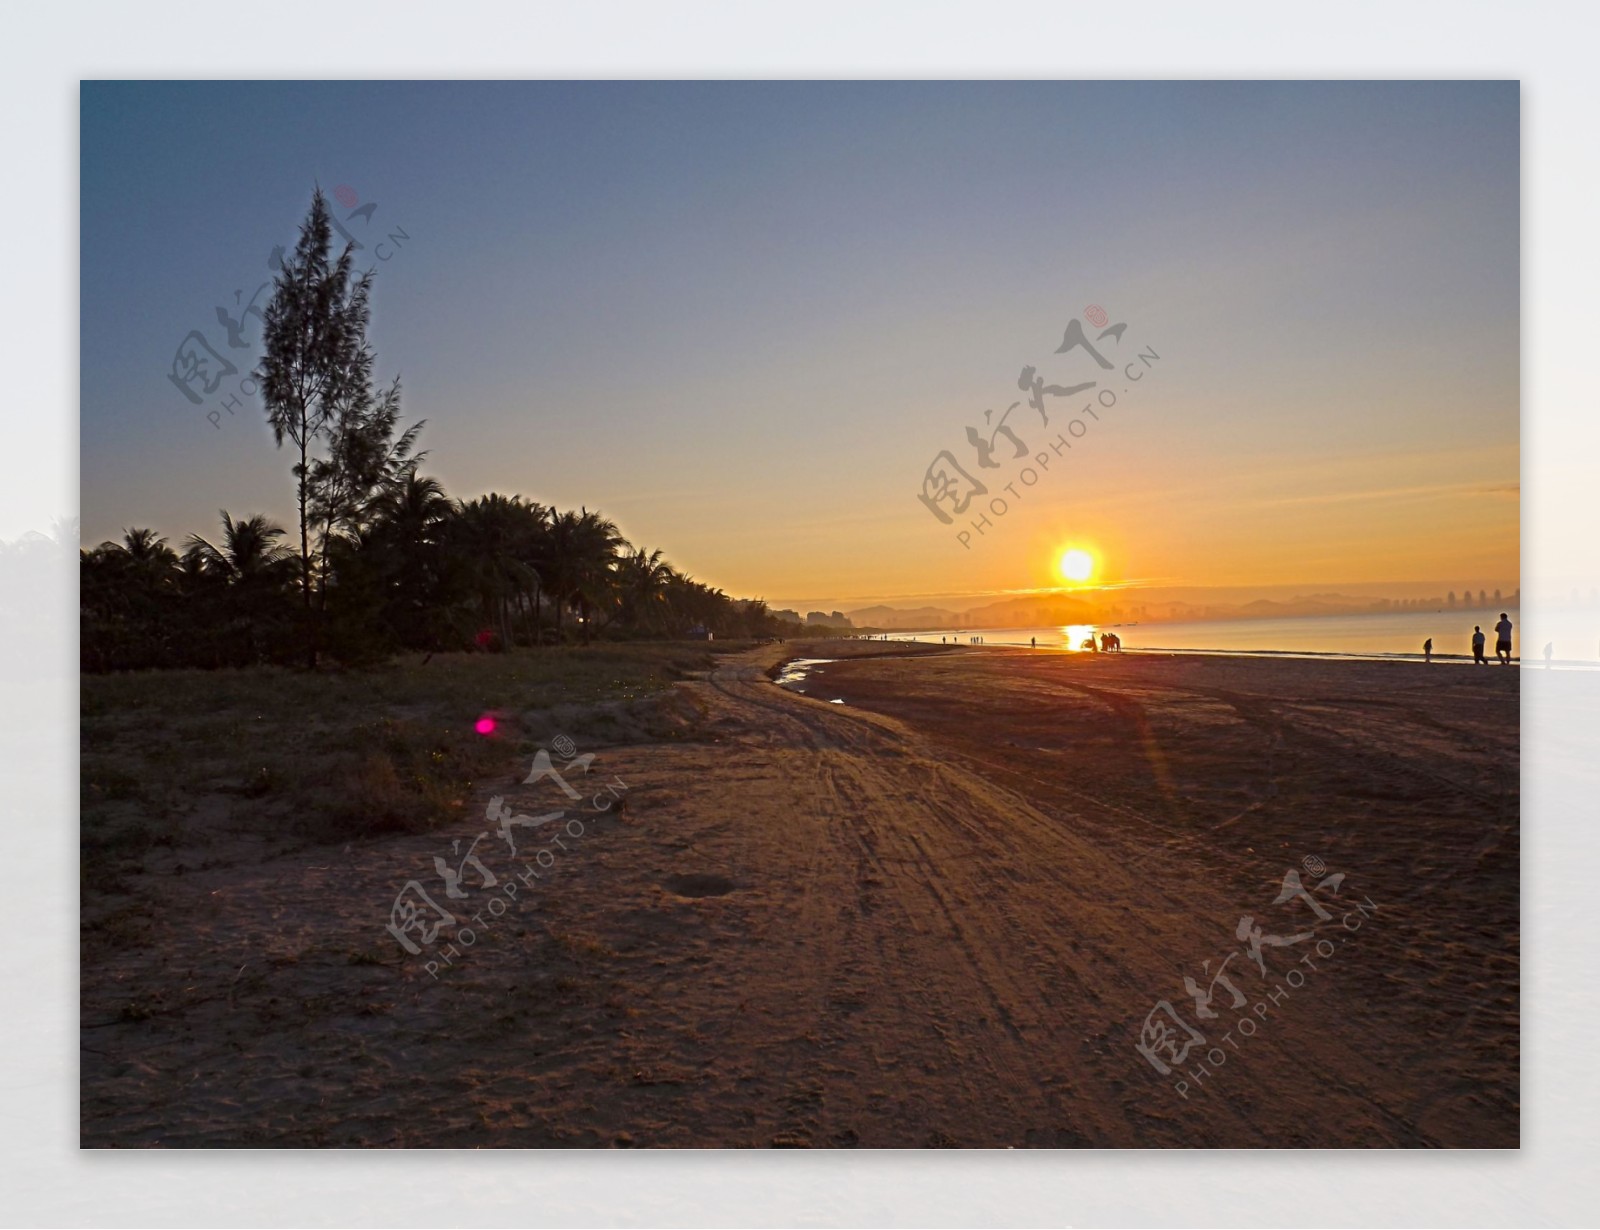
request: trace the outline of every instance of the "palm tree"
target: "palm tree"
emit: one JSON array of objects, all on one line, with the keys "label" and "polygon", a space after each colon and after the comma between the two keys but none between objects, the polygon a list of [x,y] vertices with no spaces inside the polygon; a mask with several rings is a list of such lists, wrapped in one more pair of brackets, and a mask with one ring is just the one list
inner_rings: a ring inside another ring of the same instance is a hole
[{"label": "palm tree", "polygon": [[718,599],[722,597],[721,591],[715,591],[684,573],[674,573],[670,579],[667,592],[667,602],[672,614],[673,631],[680,636],[698,626],[717,630],[719,609]]},{"label": "palm tree", "polygon": [[[175,635],[172,617],[177,596],[177,556],[154,530],[139,528],[126,529],[121,543],[106,541],[93,550],[80,552],[80,625],[85,663],[104,669],[169,665],[173,647],[182,639]],[[45,558],[38,552],[29,552],[29,557]]]},{"label": "palm tree", "polygon": [[[285,530],[262,514],[236,520],[225,510],[220,511],[223,532],[219,546],[196,534],[189,538],[182,568],[186,585],[190,587],[190,611],[216,613],[194,629],[197,645],[209,646],[213,664],[245,665],[261,660],[263,653],[279,640],[292,607],[288,596],[294,571],[291,554],[280,542]],[[214,587],[214,594],[208,598],[203,594]]]},{"label": "palm tree", "polygon": [[616,581],[622,605],[622,618],[629,628],[658,628],[667,615],[667,592],[674,573],[659,549],[647,552],[641,547],[618,558],[616,570]]},{"label": "palm tree", "polygon": [[766,601],[760,597],[736,602],[735,606],[740,626],[739,630],[745,637],[756,638],[767,635],[771,632],[773,621]]},{"label": "palm tree", "polygon": [[625,541],[613,522],[585,509],[552,514],[547,531],[549,576],[545,580],[555,598],[558,636],[562,635],[563,611],[570,604],[578,609],[582,623],[584,644],[589,643],[592,617],[596,609],[611,605],[613,573],[617,550]]},{"label": "palm tree", "polygon": [[245,585],[272,577],[288,557],[286,549],[277,543],[286,531],[261,514],[236,522],[226,510],[222,510],[223,540],[220,548],[198,535],[191,535],[189,545],[199,558],[201,566],[231,585]]},{"label": "palm tree", "polygon": [[576,583],[580,546],[579,515],[570,511],[559,513],[552,509],[546,527],[544,546],[545,570],[545,584],[551,594],[555,612],[557,643],[564,641],[564,613]]},{"label": "palm tree", "polygon": [[382,618],[402,645],[437,648],[445,611],[451,604],[449,561],[442,545],[450,535],[455,506],[436,479],[419,475],[413,466],[383,488],[367,507],[368,526],[351,536],[355,550],[346,567],[369,567],[382,595]]},{"label": "palm tree", "polygon": [[373,533],[398,543],[412,546],[436,540],[441,526],[454,515],[456,507],[439,481],[411,470],[381,491],[368,508],[368,523]]},{"label": "palm tree", "polygon": [[392,532],[399,541],[413,543],[428,541],[436,527],[451,515],[454,507],[438,480],[420,475],[412,468],[377,498],[371,510],[374,521]]},{"label": "palm tree", "polygon": [[123,550],[127,555],[129,563],[141,574],[153,580],[164,580],[177,565],[177,556],[167,544],[166,539],[158,536],[153,529],[141,528],[129,528],[124,530]]},{"label": "palm tree", "polygon": [[549,546],[548,534],[551,509],[536,502],[529,501],[520,505],[520,521],[516,538],[516,553],[524,568],[522,575],[525,584],[518,594],[519,602],[526,611],[531,643],[537,646],[541,641],[541,606]]},{"label": "palm tree", "polygon": [[145,528],[127,528],[121,544],[103,543],[98,551],[102,564],[101,576],[110,579],[129,608],[149,613],[164,595],[172,591],[178,563],[178,556],[154,530]]},{"label": "palm tree", "polygon": [[193,595],[201,592],[216,579],[208,566],[207,552],[191,541],[178,563],[176,571],[176,581],[179,591],[185,595]]},{"label": "palm tree", "polygon": [[517,496],[508,497],[493,493],[458,505],[452,528],[452,544],[461,552],[459,560],[479,598],[485,624],[497,632],[504,647],[513,645],[509,615],[512,598],[538,585],[537,573],[527,561],[529,529],[534,509]]}]

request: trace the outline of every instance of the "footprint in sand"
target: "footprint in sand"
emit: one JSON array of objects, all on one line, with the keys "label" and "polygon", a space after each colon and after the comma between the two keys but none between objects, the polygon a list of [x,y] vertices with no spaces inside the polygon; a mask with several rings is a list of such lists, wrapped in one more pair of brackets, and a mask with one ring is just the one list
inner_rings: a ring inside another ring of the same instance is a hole
[{"label": "footprint in sand", "polygon": [[701,898],[726,895],[737,890],[740,886],[735,881],[719,875],[702,873],[669,876],[660,885],[669,892],[685,898]]}]

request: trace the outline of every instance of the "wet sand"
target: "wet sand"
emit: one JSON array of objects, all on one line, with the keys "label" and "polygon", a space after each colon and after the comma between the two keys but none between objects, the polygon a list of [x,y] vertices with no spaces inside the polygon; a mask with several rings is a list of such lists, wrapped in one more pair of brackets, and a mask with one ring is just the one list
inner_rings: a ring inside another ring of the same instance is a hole
[{"label": "wet sand", "polygon": [[[516,866],[480,845],[507,907],[494,914],[476,877],[466,885],[483,922],[436,976],[384,931],[397,891],[474,832],[400,837],[170,877],[158,889],[159,919],[142,941],[84,952],[82,1138],[86,1146],[1515,1146],[1518,1139],[1518,672],[1375,663],[953,650],[825,664],[801,696],[771,683],[772,646],[677,687],[679,738],[598,748],[589,781],[627,784],[620,811],[598,790],[568,813],[579,825],[537,880],[504,897]],[[1147,1017],[1164,1000],[1203,1036],[1165,1076],[1137,1049]],[[550,808],[550,787],[518,779],[482,786],[525,814]],[[1244,1005],[1220,981],[1201,1020],[1183,978],[1208,988],[1221,960]],[[1245,914],[1262,930],[1260,971],[1235,931]],[[1328,919],[1301,896],[1274,905],[1292,868]],[[816,646],[816,656],[889,650],[891,646]]]}]

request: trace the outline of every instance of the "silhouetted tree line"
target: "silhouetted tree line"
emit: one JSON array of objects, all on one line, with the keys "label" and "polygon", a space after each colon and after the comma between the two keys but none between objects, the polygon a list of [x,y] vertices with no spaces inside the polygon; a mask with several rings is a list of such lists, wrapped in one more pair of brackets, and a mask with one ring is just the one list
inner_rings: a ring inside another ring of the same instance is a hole
[{"label": "silhouetted tree line", "polygon": [[761,600],[737,600],[676,570],[657,552],[632,547],[609,519],[586,509],[560,511],[512,494],[453,501],[436,480],[419,472],[427,453],[415,451],[423,421],[401,429],[399,380],[377,391],[368,339],[371,275],[353,276],[350,247],[333,260],[328,209],[318,190],[292,257],[285,259],[264,317],[262,361],[255,371],[276,441],[291,448],[298,515],[298,544],[262,514],[239,519],[224,511],[215,541],[193,534],[177,550],[149,529],[129,528],[121,541],[80,551],[81,658],[84,671],[316,662],[325,654],[345,664],[365,664],[404,650],[497,649],[607,638],[677,638],[705,631],[721,637],[777,636],[782,626]]}]

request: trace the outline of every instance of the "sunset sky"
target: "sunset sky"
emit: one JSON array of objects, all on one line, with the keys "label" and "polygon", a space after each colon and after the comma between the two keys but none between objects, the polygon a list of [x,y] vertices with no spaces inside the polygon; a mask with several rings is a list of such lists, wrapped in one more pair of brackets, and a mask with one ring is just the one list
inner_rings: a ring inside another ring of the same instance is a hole
[{"label": "sunset sky", "polygon": [[[193,329],[246,372],[259,351],[229,349],[216,312],[256,293],[272,246],[292,243],[315,185],[344,190],[339,214],[377,268],[373,333],[380,375],[403,377],[407,419],[426,418],[427,470],[459,498],[497,490],[559,505],[598,508],[698,579],[776,603],[963,602],[1057,583],[1051,566],[1067,544],[1094,550],[1104,582],[1166,587],[1394,584],[1517,587],[1519,489],[1519,90],[1516,82],[1481,83],[452,83],[85,84],[81,97],[81,535],[87,545],[148,524],[174,540],[215,529],[218,508],[293,522],[290,456],[274,448],[257,399],[208,423],[239,377],[195,406],[168,379],[177,347]],[[1018,401],[1025,364],[1049,382],[1099,384],[1051,408],[1051,430],[1024,401],[1007,420],[1036,456],[1099,390],[1117,398],[982,536],[955,536],[1022,467],[1002,437],[994,470],[980,470],[965,431]],[[917,500],[925,469],[943,449],[992,489],[948,527]],[[1097,343],[1115,368],[1053,350],[1094,304],[1127,331]],[[1160,355],[1133,386],[1124,367],[1142,350]]]}]

